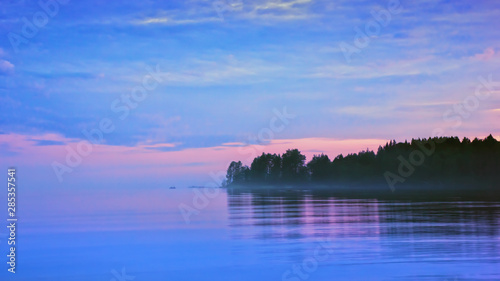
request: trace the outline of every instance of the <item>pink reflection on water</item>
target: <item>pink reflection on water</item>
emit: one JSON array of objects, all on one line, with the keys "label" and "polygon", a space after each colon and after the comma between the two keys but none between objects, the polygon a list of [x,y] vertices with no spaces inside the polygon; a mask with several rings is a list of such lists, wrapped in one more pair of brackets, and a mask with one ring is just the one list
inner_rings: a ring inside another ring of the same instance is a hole
[{"label": "pink reflection on water", "polygon": [[332,197],[326,198],[320,198],[310,195],[299,196],[295,194],[285,194],[281,196],[269,196],[258,194],[248,194],[228,195],[229,219],[230,225],[234,230],[233,236],[238,239],[248,239],[253,238],[264,239],[271,238],[285,240],[292,238],[335,237],[349,239],[361,237],[378,240],[380,235],[380,223],[378,205],[378,201],[374,199],[365,200],[341,199]]}]

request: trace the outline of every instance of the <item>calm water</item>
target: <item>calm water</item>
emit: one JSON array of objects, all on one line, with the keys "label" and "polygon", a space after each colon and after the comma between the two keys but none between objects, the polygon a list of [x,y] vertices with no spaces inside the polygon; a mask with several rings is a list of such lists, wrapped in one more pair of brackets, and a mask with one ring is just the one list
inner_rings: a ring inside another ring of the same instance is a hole
[{"label": "calm water", "polygon": [[[349,199],[308,192],[283,192],[275,194],[239,193],[223,190],[205,201],[199,200],[193,206],[193,198],[208,190],[187,188],[172,190],[106,190],[57,192],[53,195],[28,193],[20,203],[20,219],[18,231],[18,262],[16,275],[6,274],[6,265],[0,275],[0,280],[101,280],[105,281],[150,280],[369,280],[500,280],[500,203],[480,201],[474,202],[446,201],[432,202],[384,201],[373,199]],[[193,208],[188,224],[179,210],[180,203]],[[6,253],[6,230],[1,230],[2,256]]]}]

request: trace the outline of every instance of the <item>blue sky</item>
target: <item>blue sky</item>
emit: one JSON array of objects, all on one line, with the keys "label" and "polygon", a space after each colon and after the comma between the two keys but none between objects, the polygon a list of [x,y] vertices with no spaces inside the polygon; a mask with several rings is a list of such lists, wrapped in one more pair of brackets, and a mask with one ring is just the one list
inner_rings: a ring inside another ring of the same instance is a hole
[{"label": "blue sky", "polygon": [[[500,31],[499,27],[500,5],[497,1],[345,1],[285,0],[177,1],[65,1],[57,2],[58,11],[48,16],[48,22],[23,43],[12,44],[12,34],[23,36],[24,18],[33,23],[33,16],[43,11],[37,1],[7,1],[0,3],[0,99],[0,131],[4,134],[14,134],[37,140],[33,145],[48,146],[85,138],[81,130],[96,128],[103,117],[112,119],[117,129],[103,138],[106,145],[132,147],[142,144],[159,145],[162,150],[179,151],[191,148],[215,147],[227,143],[249,143],[269,122],[275,111],[285,108],[296,116],[284,130],[275,134],[274,139],[330,138],[335,139],[398,139],[430,136],[436,128],[442,128],[445,135],[473,136],[500,135],[498,122],[500,103],[498,87],[473,110],[461,116],[459,127],[451,120],[459,115],[453,107],[473,95],[479,83],[478,77],[492,76],[492,81],[499,81],[500,59]],[[122,121],[111,108],[113,101],[131,92],[148,74],[147,67],[160,69],[161,82]],[[345,43],[355,47],[357,32],[376,22],[373,15],[389,11],[389,7],[397,7],[397,12],[390,12],[390,20],[372,32],[369,42],[347,60],[340,46]],[[453,110],[445,120],[443,113]],[[45,135],[58,136],[44,139]]]}]

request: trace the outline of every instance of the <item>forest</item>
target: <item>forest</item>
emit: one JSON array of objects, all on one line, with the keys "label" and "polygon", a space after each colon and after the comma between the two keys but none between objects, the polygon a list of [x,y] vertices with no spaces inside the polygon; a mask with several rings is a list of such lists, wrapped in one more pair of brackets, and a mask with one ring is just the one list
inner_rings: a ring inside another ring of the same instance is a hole
[{"label": "forest", "polygon": [[326,185],[340,183],[355,183],[386,184],[393,189],[397,184],[419,183],[433,184],[454,183],[479,183],[500,186],[500,142],[490,135],[483,139],[476,138],[472,140],[465,138],[461,140],[457,137],[438,137],[419,139],[397,143],[393,140],[378,148],[377,152],[368,150],[346,155],[341,154],[332,159],[326,154],[314,155],[310,161],[306,163],[306,157],[297,149],[290,149],[282,154],[274,154],[264,153],[254,159],[249,167],[238,161],[231,162],[228,168],[224,186],[245,185],[285,185],[292,186],[308,184],[317,184]]}]

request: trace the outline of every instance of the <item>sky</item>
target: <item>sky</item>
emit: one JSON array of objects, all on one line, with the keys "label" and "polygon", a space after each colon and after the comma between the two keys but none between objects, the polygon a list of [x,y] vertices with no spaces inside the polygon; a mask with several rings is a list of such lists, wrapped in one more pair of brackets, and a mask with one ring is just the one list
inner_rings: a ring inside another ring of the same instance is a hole
[{"label": "sky", "polygon": [[130,184],[201,185],[220,177],[231,160],[241,160],[248,165],[254,156],[263,152],[283,153],[287,148],[298,148],[310,158],[313,154],[326,153],[331,157],[377,147],[387,141],[435,136],[484,137],[491,134],[500,140],[500,22],[500,3],[496,1],[395,1],[238,0],[202,1],[67,1],[22,1],[5,0],[0,3],[0,167],[5,168],[15,166],[27,175],[24,180],[33,188],[49,185],[77,186]]}]

